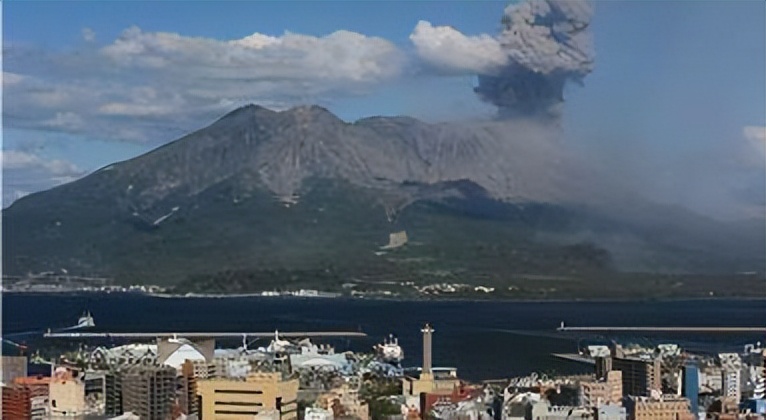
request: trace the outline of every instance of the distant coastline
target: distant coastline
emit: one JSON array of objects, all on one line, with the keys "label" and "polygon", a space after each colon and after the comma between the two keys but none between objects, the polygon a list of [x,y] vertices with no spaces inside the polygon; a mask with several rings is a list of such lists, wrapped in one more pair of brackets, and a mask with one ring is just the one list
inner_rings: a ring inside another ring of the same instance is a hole
[{"label": "distant coastline", "polygon": [[353,296],[338,294],[313,296],[309,295],[287,294],[270,295],[260,292],[228,294],[186,293],[159,293],[136,291],[67,290],[63,291],[45,291],[3,290],[0,294],[29,295],[60,295],[64,296],[91,295],[111,295],[142,296],[161,299],[281,299],[289,300],[294,299],[304,300],[309,299],[334,299],[350,301],[412,302],[424,301],[441,302],[475,302],[544,303],[612,303],[629,302],[633,303],[650,302],[716,302],[727,301],[766,302],[766,296],[695,296],[622,298],[618,297],[600,298],[575,297],[569,298],[554,297],[548,298],[533,298],[521,297],[515,298],[506,296],[500,297],[487,296],[482,298],[472,297],[426,296]]}]

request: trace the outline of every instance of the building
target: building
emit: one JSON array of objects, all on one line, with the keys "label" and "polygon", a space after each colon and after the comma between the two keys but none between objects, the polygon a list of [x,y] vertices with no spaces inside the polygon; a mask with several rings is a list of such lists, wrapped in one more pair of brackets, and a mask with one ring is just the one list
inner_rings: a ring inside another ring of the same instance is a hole
[{"label": "building", "polygon": [[434,408],[441,406],[456,406],[458,403],[475,399],[483,395],[483,389],[476,387],[460,386],[450,390],[438,389],[425,393],[420,393],[420,411],[426,417]]},{"label": "building", "polygon": [[105,415],[106,380],[106,376],[105,372],[95,371],[85,372],[83,380],[85,385],[85,410],[88,415],[97,416],[101,416]]},{"label": "building", "polygon": [[612,369],[622,371],[622,391],[624,395],[635,396],[642,396],[646,397],[650,396],[652,391],[662,391],[661,370],[661,360],[657,358],[647,360],[636,358],[623,358],[615,357],[612,361]]},{"label": "building", "polygon": [[689,400],[690,406],[690,410],[695,419],[698,417],[699,407],[699,370],[696,365],[688,364],[684,367],[683,374],[683,378],[682,395]]},{"label": "building", "polygon": [[606,404],[620,405],[623,397],[622,384],[622,372],[617,370],[607,372],[604,379],[596,381],[586,381],[580,382],[579,391],[579,402],[581,406],[596,408]]},{"label": "building", "polygon": [[189,415],[199,413],[197,397],[197,380],[195,375],[196,367],[192,361],[188,360],[182,365],[177,382],[178,386],[177,397],[181,413],[188,416]]},{"label": "building", "polygon": [[51,377],[35,376],[37,377],[18,377],[14,379],[13,386],[27,388],[29,391],[30,419],[34,420],[41,419],[47,419],[49,416],[49,388]]},{"label": "building", "polygon": [[689,400],[685,398],[652,399],[645,397],[635,397],[631,396],[624,399],[623,403],[626,409],[628,420],[692,420],[694,416],[689,408]]},{"label": "building", "polygon": [[627,420],[627,412],[625,408],[620,405],[604,404],[595,409],[596,420]]},{"label": "building", "polygon": [[85,415],[86,408],[85,399],[85,385],[83,381],[79,376],[78,372],[66,368],[60,367],[55,370],[50,380],[49,389],[49,410],[51,418],[80,418]]},{"label": "building", "polygon": [[2,407],[1,418],[7,420],[26,420],[31,418],[30,394],[28,388],[21,386],[2,386]]},{"label": "building", "polygon": [[201,380],[197,382],[197,393],[201,397],[200,410],[201,419],[213,419],[217,420],[236,419],[255,416],[269,410],[277,410],[282,420],[297,420],[297,395],[300,381],[296,378],[285,378],[281,372],[253,372],[243,379],[213,379]]},{"label": "building", "polygon": [[0,370],[2,373],[2,383],[8,385],[13,383],[15,378],[24,377],[28,376],[27,369],[28,359],[24,356],[2,356],[2,364]]},{"label": "building", "polygon": [[320,395],[317,401],[317,405],[321,408],[331,411],[334,417],[351,416],[361,420],[369,420],[370,416],[369,405],[360,399],[358,390],[351,387],[345,382],[342,386],[335,388],[324,394]]},{"label": "building", "polygon": [[611,356],[607,355],[603,355],[599,354],[598,356],[594,358],[595,364],[595,369],[596,379],[606,379],[607,373],[613,370],[612,364],[612,360]]},{"label": "building", "polygon": [[725,403],[732,404],[739,404],[742,397],[742,361],[740,355],[736,353],[722,353],[718,355],[721,366],[721,395],[725,398]]},{"label": "building", "polygon": [[594,419],[595,415],[594,411],[584,407],[562,406],[552,406],[548,404],[536,404],[532,410],[532,420],[568,420],[581,419],[585,420],[590,419]]},{"label": "building", "polygon": [[122,403],[124,412],[131,412],[143,419],[164,420],[171,417],[174,401],[176,397],[176,369],[169,366],[147,365],[149,366],[135,366],[129,369],[121,377]]},{"label": "building", "polygon": [[305,409],[304,420],[334,420],[333,411],[317,407],[309,407]]},{"label": "building", "polygon": [[120,372],[116,371],[105,372],[105,381],[104,410],[106,416],[118,416],[123,413],[122,394],[122,377]]}]

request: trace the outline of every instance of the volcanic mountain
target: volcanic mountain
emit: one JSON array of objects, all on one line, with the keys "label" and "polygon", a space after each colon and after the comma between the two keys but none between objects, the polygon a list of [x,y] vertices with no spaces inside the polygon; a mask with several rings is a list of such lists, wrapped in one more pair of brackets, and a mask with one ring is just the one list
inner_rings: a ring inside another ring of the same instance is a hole
[{"label": "volcanic mountain", "polygon": [[[294,284],[337,285],[351,281],[400,281],[459,277],[463,282],[498,281],[522,274],[584,276],[621,270],[653,272],[735,272],[761,269],[764,257],[762,238],[748,226],[727,225],[681,209],[658,206],[613,187],[568,156],[550,136],[528,126],[498,122],[463,124],[429,124],[407,117],[374,117],[347,124],[322,107],[306,106],[279,112],[252,105],[233,111],[211,125],[133,159],[109,165],[77,181],[24,197],[3,211],[3,266],[7,275],[50,271],[110,277],[124,283],[185,284],[208,282],[207,289],[246,290]],[[396,244],[383,250],[393,232]]]}]

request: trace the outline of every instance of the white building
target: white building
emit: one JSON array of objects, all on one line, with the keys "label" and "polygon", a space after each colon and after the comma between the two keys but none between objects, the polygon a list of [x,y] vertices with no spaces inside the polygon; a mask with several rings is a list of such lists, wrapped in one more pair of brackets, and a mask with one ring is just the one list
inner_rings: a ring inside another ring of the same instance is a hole
[{"label": "white building", "polygon": [[334,416],[332,411],[325,409],[317,407],[309,407],[305,409],[304,420],[333,420]]}]

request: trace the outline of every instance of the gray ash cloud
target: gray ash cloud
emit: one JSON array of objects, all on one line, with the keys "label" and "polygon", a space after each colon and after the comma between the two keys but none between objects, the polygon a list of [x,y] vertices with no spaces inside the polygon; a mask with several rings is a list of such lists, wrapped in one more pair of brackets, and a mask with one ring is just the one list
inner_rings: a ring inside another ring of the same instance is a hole
[{"label": "gray ash cloud", "polygon": [[583,0],[533,0],[510,5],[506,8],[502,20],[503,30],[496,38],[507,58],[506,63],[493,71],[479,74],[479,81],[475,91],[482,99],[498,107],[500,117],[527,116],[559,116],[565,84],[570,81],[581,83],[586,75],[594,69],[594,55],[589,28],[592,12],[592,4]]}]

